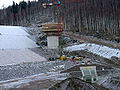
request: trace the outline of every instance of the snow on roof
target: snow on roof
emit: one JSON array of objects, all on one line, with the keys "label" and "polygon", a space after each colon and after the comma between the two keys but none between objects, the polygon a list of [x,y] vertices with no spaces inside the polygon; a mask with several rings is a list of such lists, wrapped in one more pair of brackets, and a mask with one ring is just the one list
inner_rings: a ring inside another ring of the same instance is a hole
[{"label": "snow on roof", "polygon": [[90,43],[84,43],[82,44],[70,46],[66,48],[64,48],[64,50],[69,51],[73,51],[84,50],[88,50],[88,52],[93,52],[91,53],[96,54],[109,59],[113,56],[120,58],[120,50],[118,49],[111,48],[109,47],[96,44]]}]

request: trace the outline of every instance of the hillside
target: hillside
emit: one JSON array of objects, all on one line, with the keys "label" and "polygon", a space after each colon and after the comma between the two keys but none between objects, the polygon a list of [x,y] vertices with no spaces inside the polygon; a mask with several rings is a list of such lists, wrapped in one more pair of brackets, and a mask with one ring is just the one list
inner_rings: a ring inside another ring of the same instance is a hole
[{"label": "hillside", "polygon": [[[61,6],[59,7],[61,11],[61,19],[64,24],[64,30],[70,30],[70,31],[79,33],[81,35],[86,35],[104,39],[117,42],[119,43],[120,41],[120,13],[119,15],[120,9],[120,1],[118,0],[64,0],[60,0],[61,2]],[[55,6],[51,7],[43,8],[42,3],[47,3],[49,2],[46,0],[37,0],[39,1],[25,2],[21,2],[18,4],[17,5],[14,1],[13,4],[13,5],[3,10],[0,10],[0,24],[7,25],[17,25],[28,26],[35,23],[39,24],[52,21],[56,22],[56,17],[57,19],[56,12],[56,8]],[[55,1],[53,0],[48,1],[50,2]]]}]

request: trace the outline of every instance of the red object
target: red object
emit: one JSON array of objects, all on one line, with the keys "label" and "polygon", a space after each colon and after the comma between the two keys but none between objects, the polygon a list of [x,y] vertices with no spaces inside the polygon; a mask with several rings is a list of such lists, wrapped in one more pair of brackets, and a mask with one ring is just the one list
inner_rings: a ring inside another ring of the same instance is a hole
[{"label": "red object", "polygon": [[[57,9],[57,18],[58,28],[59,42],[59,55],[62,56],[62,35],[61,24],[61,20],[60,11],[60,7],[59,6],[61,5],[56,3],[58,2],[54,2],[52,6],[55,5],[56,5]],[[71,3],[84,1],[88,1],[86,0],[70,0],[72,1],[66,0],[68,1],[63,1],[62,4]],[[72,62],[75,62],[75,60],[72,60]],[[48,4],[48,6],[49,6],[49,5]]]},{"label": "red object", "polygon": [[54,2],[55,6],[57,3],[58,2]]},{"label": "red object", "polygon": [[59,59],[61,58],[57,58],[55,59]]},{"label": "red object", "polygon": [[87,60],[87,63],[91,63],[90,59],[88,62]]},{"label": "red object", "polygon": [[48,33],[46,33],[46,36],[48,36]]},{"label": "red object", "polygon": [[62,56],[62,33],[61,26],[61,22],[60,9],[59,5],[56,6],[57,10],[57,17],[58,29],[59,41],[59,55]]},{"label": "red object", "polygon": [[74,58],[73,60],[72,58],[72,62],[75,62]]}]

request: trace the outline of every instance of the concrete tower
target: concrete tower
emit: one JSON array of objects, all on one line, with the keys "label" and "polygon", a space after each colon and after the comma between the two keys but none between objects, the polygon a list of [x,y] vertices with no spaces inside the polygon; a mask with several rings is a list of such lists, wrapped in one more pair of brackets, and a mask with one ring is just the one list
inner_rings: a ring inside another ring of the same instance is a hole
[{"label": "concrete tower", "polygon": [[59,46],[59,37],[60,33],[59,35],[61,29],[62,30],[63,30],[62,25],[64,24],[59,24],[58,26],[58,23],[49,23],[45,24],[42,24],[42,32],[45,32],[47,37],[47,43],[48,49],[57,49]]}]

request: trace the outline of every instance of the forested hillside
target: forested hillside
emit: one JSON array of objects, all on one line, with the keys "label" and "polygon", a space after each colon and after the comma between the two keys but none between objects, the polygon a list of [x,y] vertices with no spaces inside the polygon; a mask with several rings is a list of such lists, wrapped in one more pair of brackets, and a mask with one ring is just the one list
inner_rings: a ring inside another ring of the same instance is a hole
[{"label": "forested hillside", "polygon": [[[60,0],[61,2],[60,11],[61,9],[61,19],[64,24],[64,29],[66,30],[70,30],[74,32],[78,32],[79,34],[86,35],[94,36],[100,38],[112,40],[114,40],[118,42],[120,41],[120,0]],[[27,25],[33,23],[38,22],[42,23],[44,21],[39,21],[42,19],[46,17],[52,19],[50,20],[54,20],[56,23],[56,8],[55,6],[43,8],[42,5],[42,3],[46,2],[47,4],[48,0],[37,0],[39,1],[29,2],[25,2],[23,1],[18,4],[17,5],[14,1],[13,4],[13,5],[8,7],[8,8],[1,10],[0,11],[0,24],[9,25]],[[49,0],[49,2],[56,1],[54,0]]]},{"label": "forested hillside", "polygon": [[1,10],[0,11],[0,24],[11,25],[22,25],[30,23],[36,21],[36,19],[40,19],[36,17],[40,15],[38,14],[43,12],[41,12],[41,6],[42,8],[41,3],[42,2],[31,1],[33,2],[28,1],[28,2],[23,1],[18,4],[14,2],[13,1],[13,5],[8,7],[8,8]]}]

